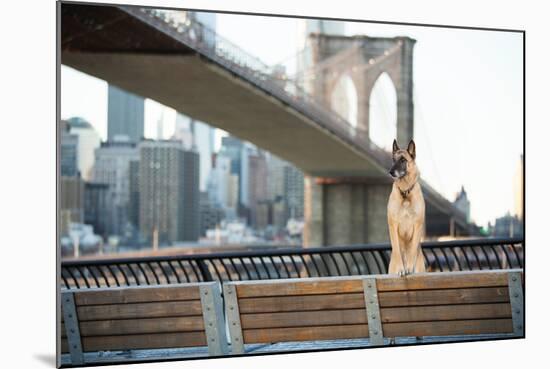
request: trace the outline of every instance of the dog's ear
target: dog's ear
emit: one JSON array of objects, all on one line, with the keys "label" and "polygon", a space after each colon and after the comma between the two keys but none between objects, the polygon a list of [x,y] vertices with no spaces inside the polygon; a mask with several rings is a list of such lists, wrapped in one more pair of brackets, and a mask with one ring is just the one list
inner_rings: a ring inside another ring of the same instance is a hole
[{"label": "dog's ear", "polygon": [[393,144],[393,151],[392,151],[394,155],[399,149],[400,149],[397,143],[396,139],[394,139]]},{"label": "dog's ear", "polygon": [[414,160],[416,156],[416,146],[414,140],[411,139],[408,145],[407,150],[409,154],[410,154],[413,159]]}]

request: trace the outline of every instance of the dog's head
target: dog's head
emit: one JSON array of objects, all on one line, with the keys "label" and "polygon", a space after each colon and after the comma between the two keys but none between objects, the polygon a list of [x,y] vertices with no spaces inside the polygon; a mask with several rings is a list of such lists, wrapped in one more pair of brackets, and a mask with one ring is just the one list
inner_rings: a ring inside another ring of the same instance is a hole
[{"label": "dog's head", "polygon": [[413,140],[410,141],[406,150],[400,149],[398,145],[396,139],[393,142],[393,149],[392,156],[393,164],[389,172],[393,179],[398,179],[402,178],[410,174],[416,174],[416,163],[415,165],[416,149],[415,144]]}]

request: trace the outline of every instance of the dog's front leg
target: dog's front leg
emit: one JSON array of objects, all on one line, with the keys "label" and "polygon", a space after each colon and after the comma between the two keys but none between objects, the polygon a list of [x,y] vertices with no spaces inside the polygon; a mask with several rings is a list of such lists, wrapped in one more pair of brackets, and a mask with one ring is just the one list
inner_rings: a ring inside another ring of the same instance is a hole
[{"label": "dog's front leg", "polygon": [[397,225],[390,225],[389,229],[392,251],[391,256],[388,273],[391,274],[397,274],[400,276],[405,276],[405,269],[401,251],[398,234]]},{"label": "dog's front leg", "polygon": [[414,273],[425,272],[425,266],[424,257],[421,249],[422,223],[415,225],[412,239],[411,243],[411,247],[409,248],[410,254],[407,259],[408,263],[406,269],[409,274]]}]

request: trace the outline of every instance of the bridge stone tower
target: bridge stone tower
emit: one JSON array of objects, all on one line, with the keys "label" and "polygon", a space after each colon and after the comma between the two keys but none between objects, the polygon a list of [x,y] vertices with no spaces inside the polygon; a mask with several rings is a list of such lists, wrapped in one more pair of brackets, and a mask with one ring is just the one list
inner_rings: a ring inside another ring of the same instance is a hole
[{"label": "bridge stone tower", "polygon": [[414,107],[413,100],[413,48],[416,41],[408,37],[385,38],[362,36],[338,36],[319,34],[312,34],[309,39],[312,56],[312,69],[315,73],[315,78],[310,89],[315,98],[331,107],[331,96],[340,78],[346,75],[350,77],[357,91],[357,111],[358,115],[357,128],[367,134],[369,130],[369,110],[371,93],[376,82],[382,73],[386,72],[395,86],[397,97],[397,138],[400,145],[405,146],[413,136]]},{"label": "bridge stone tower", "polygon": [[[412,77],[414,39],[406,37],[385,38],[361,36],[339,36],[319,34],[312,34],[309,39],[311,51],[312,63],[310,74],[315,77],[307,88],[312,95],[326,106],[331,106],[331,96],[339,80],[344,76],[349,76],[355,87],[357,94],[357,120],[356,133],[368,140],[370,97],[376,82],[382,73],[386,72],[395,86],[397,99],[397,141],[404,147],[413,136],[414,107],[413,102],[413,75]],[[391,188],[391,180],[387,177],[353,177],[350,173],[350,177],[307,177],[305,183],[305,218],[304,245],[309,246],[334,245],[388,241],[386,206]]]}]

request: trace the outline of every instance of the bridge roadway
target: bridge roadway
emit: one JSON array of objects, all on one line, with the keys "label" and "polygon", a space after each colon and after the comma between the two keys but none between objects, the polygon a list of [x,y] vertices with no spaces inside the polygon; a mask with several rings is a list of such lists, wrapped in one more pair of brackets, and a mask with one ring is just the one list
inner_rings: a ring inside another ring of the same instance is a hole
[{"label": "bridge roadway", "polygon": [[[236,46],[196,24],[186,27],[169,23],[148,11],[135,7],[100,6],[64,3],[61,7],[61,60],[63,64],[104,80],[136,94],[150,98],[199,120],[204,121],[252,143],[294,164],[309,176],[306,203],[306,218],[310,232],[325,234],[320,238],[316,238],[309,244],[327,244],[382,241],[386,239],[387,230],[378,230],[385,222],[381,201],[374,210],[363,210],[377,215],[378,221],[370,232],[378,236],[353,238],[331,237],[324,217],[316,227],[307,214],[313,212],[319,202],[332,208],[339,205],[328,198],[329,191],[322,189],[325,198],[316,197],[317,187],[330,186],[330,181],[349,183],[344,191],[351,192],[354,185],[375,186],[385,205],[390,186],[387,171],[390,161],[390,155],[373,145],[365,134],[356,130],[334,113],[313,102],[307,95],[296,91],[294,86],[272,80],[267,73],[268,67]],[[472,228],[454,206],[423,181],[422,185],[427,203],[428,233],[448,234],[452,224],[459,234],[470,234]],[[350,203],[342,212],[351,214],[354,199],[350,197]],[[361,199],[365,202],[368,195],[365,191]],[[216,47],[211,47],[215,38]],[[365,221],[367,214],[359,220]]]}]

